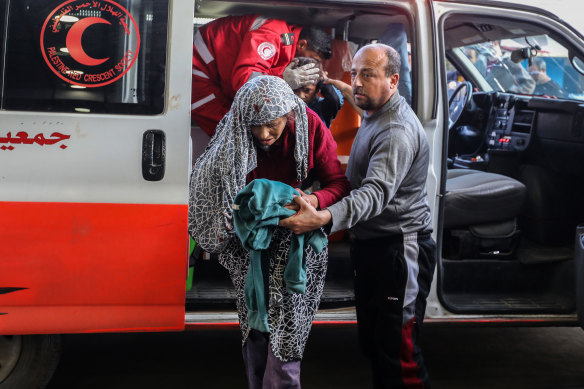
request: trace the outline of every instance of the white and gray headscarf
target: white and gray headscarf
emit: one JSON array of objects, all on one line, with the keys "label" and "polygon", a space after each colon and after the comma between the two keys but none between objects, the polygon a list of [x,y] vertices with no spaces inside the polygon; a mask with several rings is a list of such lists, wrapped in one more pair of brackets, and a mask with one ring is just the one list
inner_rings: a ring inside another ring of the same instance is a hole
[{"label": "white and gray headscarf", "polygon": [[268,123],[293,111],[294,115],[296,142],[294,153],[298,182],[307,177],[309,144],[308,135],[308,124],[305,105],[293,92],[286,82],[280,78],[272,76],[258,76],[245,83],[236,94],[230,110],[219,123],[212,139],[204,152],[196,161],[190,178],[189,223],[189,233],[205,251],[213,253],[222,251],[230,238],[235,236],[231,222],[233,201],[237,193],[246,186],[246,175],[257,167],[257,154],[250,126]]}]

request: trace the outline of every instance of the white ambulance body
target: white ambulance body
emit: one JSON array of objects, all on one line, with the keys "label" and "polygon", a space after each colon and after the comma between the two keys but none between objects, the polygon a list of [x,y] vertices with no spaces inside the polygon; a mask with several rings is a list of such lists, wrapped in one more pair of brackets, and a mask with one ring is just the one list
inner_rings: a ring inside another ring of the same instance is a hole
[{"label": "white ambulance body", "polygon": [[[427,185],[439,258],[426,312],[426,323],[578,325],[584,313],[584,121],[584,36],[551,13],[533,7],[487,1],[454,1],[397,0],[377,1],[47,0],[0,1],[0,216],[0,389],[46,385],[59,359],[59,334],[79,333],[183,330],[215,325],[237,325],[233,289],[226,274],[213,257],[205,255],[195,261],[193,287],[185,291],[189,264],[187,224],[188,181],[193,159],[202,151],[208,139],[190,121],[193,35],[199,25],[222,16],[253,13],[328,28],[335,38],[333,59],[325,65],[331,76],[350,82],[350,58],[358,46],[382,40],[389,26],[402,25],[410,69],[400,77],[411,96],[411,104],[425,128],[431,147],[431,163]],[[331,238],[329,272],[317,323],[356,323],[346,233]],[[346,163],[360,118],[346,105],[331,125],[341,162]],[[559,90],[544,89],[530,74],[541,58]]]}]

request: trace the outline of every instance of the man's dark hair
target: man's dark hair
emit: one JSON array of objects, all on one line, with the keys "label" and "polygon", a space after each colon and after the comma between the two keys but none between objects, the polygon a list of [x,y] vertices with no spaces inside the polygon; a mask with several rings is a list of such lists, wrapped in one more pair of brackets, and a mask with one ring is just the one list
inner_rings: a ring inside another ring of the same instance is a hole
[{"label": "man's dark hair", "polygon": [[318,53],[321,57],[325,59],[329,59],[332,55],[332,43],[330,34],[322,29],[316,27],[310,26],[304,26],[301,31],[299,36],[299,40],[304,38],[307,42],[308,48]]},{"label": "man's dark hair", "polygon": [[399,74],[401,66],[401,58],[399,54],[395,49],[388,45],[381,43],[371,43],[362,47],[362,49],[367,48],[375,48],[383,50],[385,52],[387,60],[385,67],[385,72],[386,78],[394,74]]}]

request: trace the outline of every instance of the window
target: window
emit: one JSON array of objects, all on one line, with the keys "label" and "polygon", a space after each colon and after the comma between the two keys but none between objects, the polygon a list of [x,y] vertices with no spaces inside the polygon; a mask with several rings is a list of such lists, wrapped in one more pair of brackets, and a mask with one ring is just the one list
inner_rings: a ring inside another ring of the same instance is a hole
[{"label": "window", "polygon": [[447,74],[446,74],[448,94],[449,98],[454,91],[460,84],[462,82],[467,81],[464,77],[447,58],[446,61],[446,68]]},{"label": "window", "polygon": [[454,51],[464,55],[478,72],[487,82],[493,90],[554,98],[560,98],[584,100],[584,76],[575,69],[570,60],[568,49],[550,37],[545,35],[531,35],[490,41],[457,47]]},{"label": "window", "polygon": [[[8,1],[8,18],[6,27],[3,78],[2,110],[11,110],[136,114],[160,114],[164,108],[167,33],[168,29],[168,0],[99,0],[85,1],[77,0],[60,2],[31,0]],[[0,1],[0,8],[5,7],[6,1]]]},{"label": "window", "polygon": [[[5,34],[6,20],[6,0],[0,0],[0,42],[3,42],[4,32]],[[3,82],[3,77],[1,77],[3,74],[4,65],[4,61],[0,61],[0,91],[1,90]],[[0,54],[3,54],[3,49],[4,49],[1,45],[0,48]]]}]

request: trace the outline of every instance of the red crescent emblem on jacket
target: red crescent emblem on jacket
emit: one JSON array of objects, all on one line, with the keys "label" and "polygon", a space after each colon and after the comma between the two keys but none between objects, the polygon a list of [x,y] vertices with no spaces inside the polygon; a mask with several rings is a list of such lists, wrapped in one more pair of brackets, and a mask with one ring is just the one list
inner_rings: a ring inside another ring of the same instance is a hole
[{"label": "red crescent emblem on jacket", "polygon": [[259,55],[262,59],[267,60],[273,57],[276,53],[276,48],[274,44],[270,42],[264,42],[259,45],[257,50]]}]

